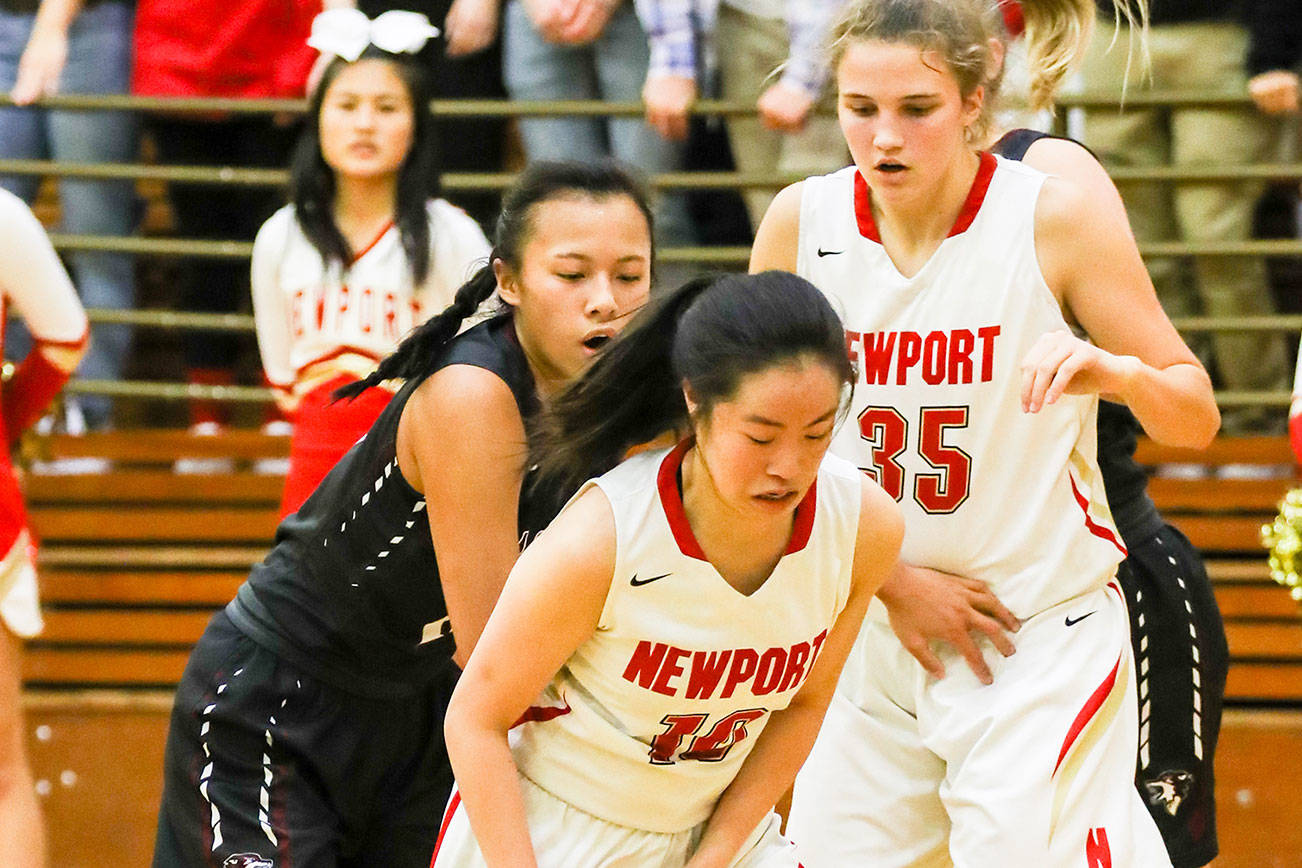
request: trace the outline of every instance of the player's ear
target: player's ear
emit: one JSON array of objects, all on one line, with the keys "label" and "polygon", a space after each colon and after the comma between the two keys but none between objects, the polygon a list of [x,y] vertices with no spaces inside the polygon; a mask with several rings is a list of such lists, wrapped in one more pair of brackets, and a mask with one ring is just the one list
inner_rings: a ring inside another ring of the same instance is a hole
[{"label": "player's ear", "polygon": [[688,414],[691,419],[695,420],[699,407],[699,403],[696,399],[689,383],[683,379],[681,386],[683,392]]},{"label": "player's ear", "polygon": [[503,260],[499,258],[493,258],[492,265],[495,277],[497,281],[497,292],[503,302],[514,307],[518,307],[520,303],[520,294],[518,277],[513,269]]}]

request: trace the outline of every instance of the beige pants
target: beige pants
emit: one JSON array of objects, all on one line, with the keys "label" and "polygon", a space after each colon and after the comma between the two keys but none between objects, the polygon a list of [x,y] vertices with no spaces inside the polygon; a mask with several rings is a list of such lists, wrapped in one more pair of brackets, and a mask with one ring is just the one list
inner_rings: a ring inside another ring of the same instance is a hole
[{"label": "beige pants", "polygon": [[[1191,106],[1092,110],[1086,113],[1084,140],[1110,167],[1175,167],[1204,168],[1266,162],[1275,150],[1278,126],[1251,107]],[[1219,183],[1124,183],[1120,188],[1138,241],[1228,242],[1251,239],[1253,211],[1264,187],[1258,182],[1234,181]],[[1152,88],[1245,96],[1247,31],[1233,23],[1163,24],[1151,28]],[[1216,316],[1270,315],[1276,312],[1268,287],[1264,262],[1256,257],[1198,257],[1190,275],[1178,259],[1150,259],[1148,265],[1163,306],[1171,317],[1201,314]],[[1222,388],[1241,390],[1279,390],[1287,388],[1287,350],[1283,334],[1257,332],[1216,334],[1212,343]],[[1109,50],[1111,22],[1103,22],[1082,70],[1087,91],[1120,93],[1125,75],[1128,35],[1123,31]],[[1127,92],[1136,95],[1149,87],[1136,64],[1130,71]],[[1262,419],[1243,415],[1226,418],[1227,429],[1257,426]]]},{"label": "beige pants", "polygon": [[[730,144],[738,171],[745,173],[813,175],[830,172],[848,165],[849,154],[835,117],[824,114],[811,117],[800,133],[782,133],[765,129],[756,116],[729,118],[727,125]],[[765,90],[779,79],[775,72],[788,56],[789,46],[785,23],[781,20],[754,16],[721,4],[718,14],[717,33],[721,91],[724,100],[754,104]],[[757,226],[778,189],[750,189],[743,194],[753,230]]]}]

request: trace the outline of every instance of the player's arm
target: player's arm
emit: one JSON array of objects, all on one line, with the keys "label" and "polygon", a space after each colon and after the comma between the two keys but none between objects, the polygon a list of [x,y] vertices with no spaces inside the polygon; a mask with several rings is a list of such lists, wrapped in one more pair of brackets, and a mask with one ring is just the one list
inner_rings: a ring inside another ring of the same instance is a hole
[{"label": "player's arm", "polygon": [[750,257],[749,270],[752,274],[774,269],[795,273],[797,268],[800,210],[803,191],[803,182],[798,182],[781,190],[770,205],[760,223]]},{"label": "player's arm", "polygon": [[10,445],[39,418],[75,370],[88,345],[88,321],[72,284],[41,224],[22,201],[5,192],[0,198],[0,261],[5,264],[0,279],[0,291],[5,301],[24,319],[33,338],[33,344],[0,394],[0,412]]},{"label": "player's arm", "polygon": [[1057,296],[1067,316],[1079,322],[1094,343],[1081,340],[1064,330],[1043,335],[1022,361],[1022,410],[1034,413],[1063,394],[1096,393],[1128,405],[1151,438],[1168,445],[1201,448],[1208,444],[1220,425],[1209,376],[1180,337],[1161,308],[1127,222],[1095,184],[1051,178],[1044,185],[1036,209],[1036,250],[1045,280]]},{"label": "player's arm", "polygon": [[600,489],[593,485],[572,502],[520,557],[454,693],[445,718],[446,743],[461,797],[477,841],[488,866],[534,866],[535,862],[516,767],[506,738],[509,730],[579,645],[595,632],[610,586],[615,560],[614,518],[609,501]]},{"label": "player's arm", "polygon": [[830,631],[808,678],[786,708],[773,714],[736,776],[721,797],[709,819],[699,845],[688,864],[689,868],[728,865],[748,836],[791,785],[813,745],[846,658],[859,633],[870,600],[893,570],[903,536],[903,520],[893,499],[867,478],[862,480],[861,512],[853,564],[852,586],[845,606]]},{"label": "player's arm", "polygon": [[441,584],[456,644],[453,660],[464,668],[519,552],[517,514],[527,448],[524,426],[510,389],[500,378],[485,369],[468,365],[450,365],[430,376],[411,396],[399,424],[397,449],[403,476],[424,495]]},{"label": "player's arm", "polygon": [[285,245],[283,221],[272,218],[262,225],[255,239],[251,262],[251,289],[256,338],[265,376],[272,388],[275,401],[282,412],[292,414],[297,408],[297,399],[291,394],[295,374],[290,358],[290,349],[292,338],[288,302],[277,278],[279,259]]}]

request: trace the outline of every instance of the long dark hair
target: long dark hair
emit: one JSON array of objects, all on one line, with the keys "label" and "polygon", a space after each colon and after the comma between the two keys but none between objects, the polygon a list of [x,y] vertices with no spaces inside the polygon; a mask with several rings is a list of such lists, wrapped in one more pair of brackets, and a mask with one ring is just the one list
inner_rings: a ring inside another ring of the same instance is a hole
[{"label": "long dark hair", "polygon": [[[649,236],[654,239],[652,215],[646,190],[634,176],[613,163],[539,162],[528,167],[505,195],[494,233],[494,246],[488,262],[457,290],[452,303],[443,311],[412,331],[386,359],[365,379],[343,386],[334,393],[336,398],[354,397],[366,389],[390,379],[412,379],[421,377],[436,369],[441,349],[456,335],[463,321],[490,297],[497,285],[493,263],[499,259],[517,273],[521,271],[523,250],[531,234],[536,206],[554,199],[573,196],[596,198],[627,195],[646,218]],[[652,239],[652,263],[655,257]]]},{"label": "long dark hair", "polygon": [[551,400],[532,446],[532,461],[539,465],[537,484],[569,492],[618,463],[631,447],[647,442],[670,430],[685,431],[692,425],[682,389],[686,383],[698,405],[699,419],[708,417],[715,404],[734,395],[743,376],[807,355],[826,365],[852,390],[856,375],[846,351],[842,323],[822,293],[805,279],[784,271],[769,271],[754,275],[731,275],[697,278],[662,296],[637,315],[622,334],[606,348],[584,375]]},{"label": "long dark hair", "polygon": [[[413,111],[414,123],[411,146],[399,169],[396,187],[395,220],[404,252],[416,284],[424,282],[430,268],[430,232],[426,201],[440,194],[441,182],[432,115],[429,108],[431,93],[423,67],[409,56],[390,53],[370,46],[354,61],[381,60],[388,62],[406,87]],[[336,193],[336,176],[322,156],[319,123],[324,97],[332,83],[351,62],[336,57],[326,68],[317,87],[310,97],[308,115],[291,162],[291,198],[299,226],[326,263],[336,262],[345,267],[352,261],[354,252],[334,221],[333,210]]]}]

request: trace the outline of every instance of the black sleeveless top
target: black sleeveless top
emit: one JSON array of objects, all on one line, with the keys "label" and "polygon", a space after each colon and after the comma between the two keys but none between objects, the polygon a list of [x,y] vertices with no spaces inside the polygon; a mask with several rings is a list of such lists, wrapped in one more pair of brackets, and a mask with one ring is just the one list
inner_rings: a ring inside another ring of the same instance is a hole
[{"label": "black sleeveless top", "polygon": [[[1146,491],[1147,474],[1133,459],[1141,427],[1129,408],[1122,404],[1099,400],[1097,458],[1103,478],[1108,503],[1118,530],[1128,548],[1132,548],[1158,533],[1165,524]],[[1064,138],[1028,129],[1016,129],[1007,133],[991,148],[992,152],[1008,159],[1020,161],[1034,142],[1044,138]],[[1064,139],[1084,146],[1072,139]]]},{"label": "black sleeveless top", "polygon": [[[396,438],[401,412],[423,378],[406,382],[365,435],[346,453],[297,512],[285,518],[278,528],[273,549],[251,574],[226,610],[231,620],[248,636],[303,671],[349,692],[378,697],[406,696],[448,665],[455,646],[440,581],[423,496],[407,483],[397,465]],[[515,336],[509,314],[477,325],[449,342],[435,370],[454,364],[472,365],[493,372],[509,386],[528,431],[538,407],[533,378]],[[545,527],[563,505],[560,499],[532,489],[527,477],[519,500],[518,527],[523,542]]]}]

